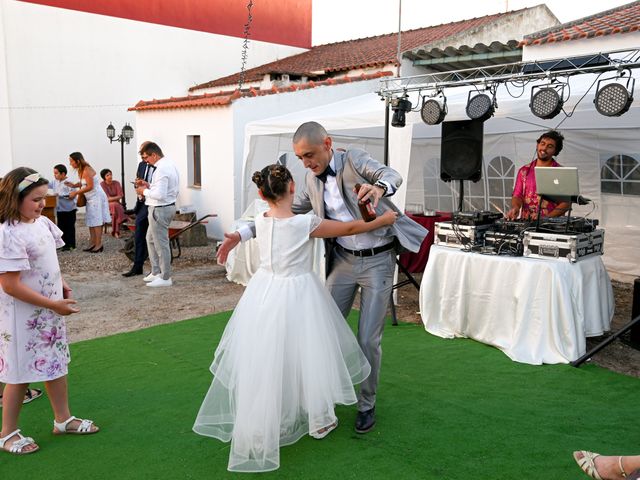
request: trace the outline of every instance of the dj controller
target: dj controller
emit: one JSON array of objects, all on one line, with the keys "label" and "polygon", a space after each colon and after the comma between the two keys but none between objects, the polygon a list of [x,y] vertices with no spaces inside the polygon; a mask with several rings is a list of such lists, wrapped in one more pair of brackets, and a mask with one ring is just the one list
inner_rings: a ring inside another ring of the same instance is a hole
[{"label": "dj controller", "polygon": [[582,217],[567,217],[541,218],[537,220],[506,220],[501,213],[486,211],[470,211],[468,212],[455,212],[452,216],[452,221],[436,223],[435,236],[435,244],[488,254],[502,254],[518,256],[530,256],[540,258],[568,258],[571,262],[590,255],[603,254],[604,231],[597,228],[599,220]]}]

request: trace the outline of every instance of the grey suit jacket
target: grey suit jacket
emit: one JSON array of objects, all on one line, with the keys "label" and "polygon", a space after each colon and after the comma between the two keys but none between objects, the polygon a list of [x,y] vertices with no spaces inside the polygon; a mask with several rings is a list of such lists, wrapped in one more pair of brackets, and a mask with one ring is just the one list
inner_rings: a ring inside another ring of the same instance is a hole
[{"label": "grey suit jacket", "polygon": [[[402,184],[402,178],[395,170],[380,163],[372,158],[366,151],[359,149],[350,149],[345,152],[339,151],[334,151],[334,156],[337,185],[347,208],[355,219],[361,218],[357,202],[357,195],[352,191],[356,183],[367,184],[373,184],[379,180],[385,181],[397,189]],[[377,214],[381,215],[385,211],[391,209],[399,213],[398,219],[393,225],[376,229],[373,234],[378,236],[397,239],[399,252],[406,251],[417,252],[429,231],[400,212],[387,196],[380,200],[376,209]],[[325,218],[324,197],[324,184],[311,172],[307,172],[304,188],[298,192],[293,204],[293,213],[306,213],[312,210],[321,218]]]}]

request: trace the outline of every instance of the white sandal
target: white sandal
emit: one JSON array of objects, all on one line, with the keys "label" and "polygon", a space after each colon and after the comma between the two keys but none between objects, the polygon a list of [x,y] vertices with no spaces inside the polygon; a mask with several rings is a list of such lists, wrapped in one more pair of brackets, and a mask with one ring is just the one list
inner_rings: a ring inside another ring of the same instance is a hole
[{"label": "white sandal", "polygon": [[[4,437],[0,438],[0,449],[12,454],[19,455],[23,455],[30,454],[35,452],[40,449],[35,442],[32,437],[25,437],[20,433],[21,429],[18,429]],[[13,442],[9,448],[5,450],[5,442],[17,435],[19,438],[19,440]],[[25,446],[26,447],[33,444],[36,448],[30,450],[24,451]]]},{"label": "white sandal", "polygon": [[[97,433],[99,430],[98,426],[93,425],[93,421],[85,419],[80,419],[74,416],[72,416],[63,422],[59,423],[54,420],[54,427],[53,434],[59,435],[64,434],[73,434],[84,435]],[[68,430],[68,424],[76,419],[81,422],[76,429]],[[91,430],[92,426],[94,426],[96,430]]]},{"label": "white sandal", "polygon": [[[584,473],[590,477],[597,480],[603,480],[596,468],[595,464],[595,460],[600,454],[587,451],[577,451],[573,453],[573,455],[575,460]],[[582,454],[582,458],[578,458],[578,454]]]}]

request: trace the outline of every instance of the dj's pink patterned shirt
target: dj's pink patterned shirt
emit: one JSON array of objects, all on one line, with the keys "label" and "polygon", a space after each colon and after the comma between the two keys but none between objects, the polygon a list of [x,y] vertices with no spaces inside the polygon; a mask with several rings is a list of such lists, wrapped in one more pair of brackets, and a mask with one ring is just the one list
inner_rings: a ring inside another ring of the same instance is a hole
[{"label": "dj's pink patterned shirt", "polygon": [[[533,218],[537,212],[538,208],[538,199],[535,173],[536,159],[533,162],[520,168],[517,175],[515,185],[512,196],[522,198],[523,202],[521,214],[521,218],[526,219]],[[540,211],[542,217],[549,216],[550,212],[554,210],[558,204],[547,200],[543,200]],[[550,167],[558,167],[562,166],[554,160],[552,160]]]}]

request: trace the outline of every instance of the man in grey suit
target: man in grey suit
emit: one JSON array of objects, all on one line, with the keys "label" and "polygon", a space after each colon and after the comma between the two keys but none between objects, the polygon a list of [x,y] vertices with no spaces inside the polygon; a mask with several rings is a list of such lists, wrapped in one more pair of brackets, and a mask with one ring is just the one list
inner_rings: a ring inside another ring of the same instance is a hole
[{"label": "man in grey suit", "polygon": [[[379,215],[390,208],[400,214],[395,224],[368,233],[338,238],[326,243],[327,275],[326,285],[345,318],[350,313],[358,288],[361,288],[360,317],[358,323],[358,342],[372,368],[370,376],[361,384],[358,397],[358,413],[355,426],[356,433],[366,433],[375,427],[375,401],[381,361],[381,338],[392,289],[396,255],[399,250],[417,252],[428,231],[399,212],[389,199],[402,183],[402,178],[396,171],[378,162],[363,150],[333,151],[331,138],[320,124],[312,121],[300,125],[293,138],[294,152],[308,170],[305,180],[305,186],[296,196],[293,206],[294,213],[306,213],[312,210],[319,217],[342,221],[347,221],[360,218],[358,201],[370,200]],[[230,234],[225,234],[225,239],[218,251],[218,261],[224,263],[230,250],[254,234],[253,225],[248,224]],[[357,182],[362,185],[357,195],[354,187]]]}]

